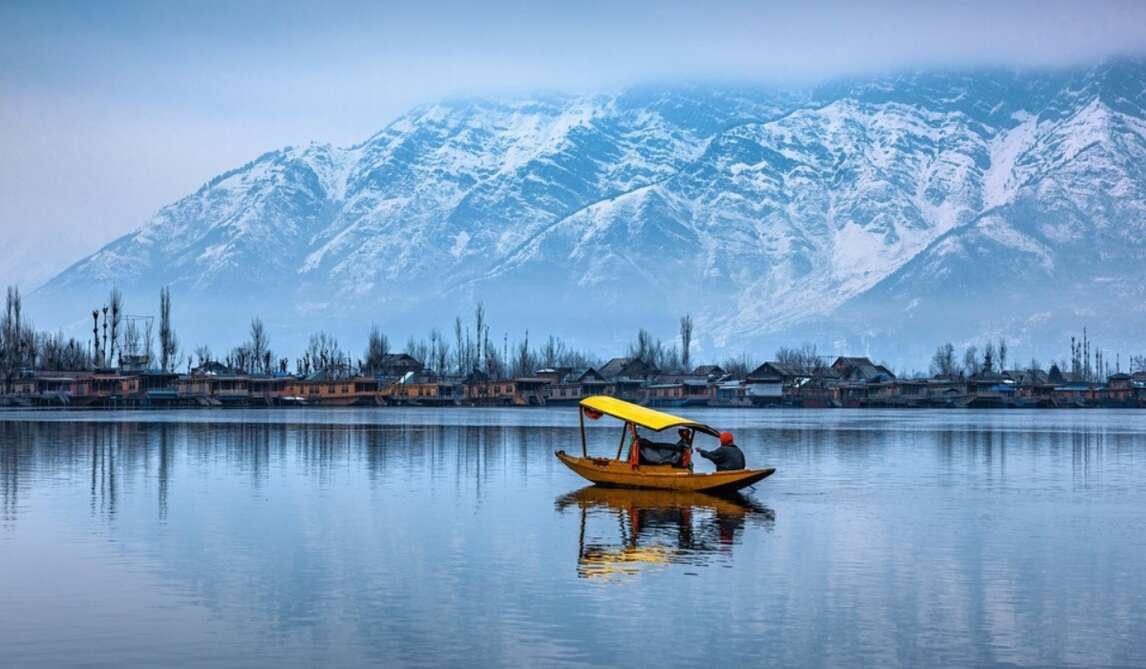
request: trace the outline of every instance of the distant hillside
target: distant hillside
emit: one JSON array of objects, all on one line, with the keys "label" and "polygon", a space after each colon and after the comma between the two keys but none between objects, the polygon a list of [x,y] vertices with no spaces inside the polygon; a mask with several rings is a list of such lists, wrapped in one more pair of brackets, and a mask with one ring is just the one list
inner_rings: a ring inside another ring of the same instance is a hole
[{"label": "distant hillside", "polygon": [[930,73],[841,82],[809,91],[699,86],[634,88],[611,94],[445,102],[415,109],[357,147],[317,145],[273,151],[210,181],[197,192],[159,211],[149,222],[53,278],[29,299],[41,322],[83,322],[88,306],[116,282],[137,310],[152,308],[160,285],[170,284],[187,338],[224,344],[242,337],[246,314],[259,313],[288,347],[318,327],[358,340],[373,320],[401,338],[436,325],[444,329],[478,297],[486,301],[495,331],[557,332],[585,347],[612,348],[643,324],[670,338],[678,315],[693,312],[702,349],[769,351],[783,341],[816,340],[823,349],[920,360],[942,339],[961,344],[985,334],[1010,336],[1015,353],[1064,355],[1066,338],[1085,324],[1110,351],[1141,344],[1146,323],[1146,62],[1119,61],[1075,71]]}]

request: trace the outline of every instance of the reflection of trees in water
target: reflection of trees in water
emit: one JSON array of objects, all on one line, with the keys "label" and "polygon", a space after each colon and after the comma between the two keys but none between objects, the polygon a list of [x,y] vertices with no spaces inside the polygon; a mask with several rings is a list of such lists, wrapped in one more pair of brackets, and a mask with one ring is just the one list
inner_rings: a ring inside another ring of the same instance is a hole
[{"label": "reflection of trees in water", "polygon": [[976,429],[964,433],[967,448],[972,457],[983,464],[988,477],[1005,477],[1007,442],[1008,444],[1008,433],[1002,430],[992,429]]},{"label": "reflection of trees in water", "polygon": [[[1124,472],[1118,460],[1123,457],[1132,457],[1142,443],[1143,434],[1132,430],[1120,430],[1115,423],[1105,423],[1105,417],[1085,415],[1081,412],[1071,412],[1066,415],[1061,412],[1047,412],[1047,424],[1019,430],[1004,425],[971,429],[964,427],[938,431],[934,438],[941,459],[949,472],[959,468],[975,467],[985,476],[1002,480],[1009,474],[1014,477],[1016,467],[1022,468],[1022,478],[1027,479],[1035,475],[1028,468],[1041,462],[1053,467],[1066,467],[1069,462],[1072,485],[1078,488],[1088,488],[1102,482],[1103,474]],[[1045,481],[1056,478],[1051,469],[1036,476]]]},{"label": "reflection of trees in water", "polygon": [[[166,424],[148,425],[129,423],[101,424],[76,424],[57,437],[59,444],[72,436],[76,443],[86,443],[90,510],[93,515],[105,515],[110,518],[116,516],[122,492],[139,475],[146,481],[154,468],[159,518],[166,518],[170,478],[173,465],[173,453],[174,428]],[[78,448],[74,453],[77,464],[83,460]]]},{"label": "reflection of trees in water", "polygon": [[124,475],[150,472],[154,466],[161,507],[166,508],[177,463],[215,467],[221,464],[249,473],[253,485],[260,486],[287,457],[300,464],[304,472],[323,482],[348,462],[361,462],[373,481],[384,477],[387,470],[399,470],[405,473],[427,471],[435,476],[452,474],[461,483],[483,484],[493,471],[528,475],[531,466],[550,459],[555,448],[572,443],[577,433],[574,428],[507,426],[394,425],[294,423],[57,423],[28,423],[5,433],[6,440],[20,448],[5,448],[3,471],[10,478],[3,486],[4,494],[15,494],[22,471],[35,467],[62,474],[72,467],[84,467],[92,492],[94,508],[112,509]]},{"label": "reflection of trees in water", "polygon": [[191,466],[205,470],[227,468],[247,473],[256,489],[289,459],[299,462],[305,474],[326,483],[334,471],[350,462],[361,462],[372,483],[394,475],[443,481],[458,487],[472,486],[479,499],[491,475],[532,476],[531,468],[550,468],[553,449],[575,445],[579,436],[575,428],[512,426],[372,425],[345,425],[276,423],[62,422],[8,422],[0,433],[0,510],[6,522],[14,522],[19,513],[23,487],[44,477],[85,485],[91,514],[116,515],[125,492],[154,490],[158,518],[166,520],[180,469]]},{"label": "reflection of trees in water", "polygon": [[325,484],[329,482],[335,466],[344,462],[349,458],[355,446],[360,440],[360,435],[355,433],[359,426],[347,425],[316,425],[312,424],[291,426],[290,438],[294,441],[294,451],[305,472],[313,476],[321,483]]},{"label": "reflection of trees in water", "polygon": [[7,422],[0,435],[0,510],[9,520],[17,516],[22,483],[46,472],[56,479],[86,482],[92,513],[116,514],[124,484],[143,474],[155,487],[159,517],[166,518],[177,471],[181,466],[232,467],[248,473],[256,489],[288,458],[298,462],[305,473],[324,483],[347,462],[360,462],[372,482],[383,481],[387,475],[420,476],[427,471],[434,480],[454,479],[455,486],[475,485],[478,496],[493,472],[529,476],[531,467],[551,465],[552,451],[575,443],[578,434],[575,428],[508,426],[395,425],[295,423],[58,422]]},{"label": "reflection of trees in water", "polygon": [[1112,457],[1115,463],[1123,454],[1132,458],[1142,444],[1142,435],[1121,431],[1105,426],[1093,426],[1089,429],[1072,431],[1069,435],[1069,445],[1071,454],[1073,481],[1076,487],[1087,488],[1096,483],[1101,483],[1105,472],[1119,469],[1106,461]]},{"label": "reflection of trees in water", "polygon": [[157,451],[158,509],[160,519],[165,520],[167,516],[168,506],[169,483],[174,456],[172,452],[174,439],[171,426],[161,423],[157,438]]},{"label": "reflection of trees in water", "polygon": [[[73,481],[87,488],[88,505],[91,513],[113,517],[117,512],[120,496],[125,480],[138,473],[145,473],[153,450],[149,443],[155,432],[137,425],[108,423],[8,423],[0,434],[0,506],[7,521],[15,521],[19,508],[20,494],[26,480],[50,479],[58,481]],[[163,460],[165,450],[158,450],[161,467],[160,484],[164,485],[168,470]]]},{"label": "reflection of trees in water", "polygon": [[22,452],[20,435],[24,433],[24,429],[30,429],[25,425],[14,424],[11,429],[0,431],[0,521],[7,527],[15,521],[18,507],[20,488],[19,471]]},{"label": "reflection of trees in water", "polygon": [[[580,448],[576,428],[522,426],[325,424],[321,423],[9,422],[0,433],[0,518],[9,523],[16,519],[30,478],[42,477],[86,482],[92,514],[116,515],[124,491],[142,487],[156,493],[158,516],[165,519],[178,469],[189,464],[215,468],[223,466],[246,472],[257,489],[288,461],[297,461],[306,474],[324,483],[349,463],[360,463],[374,484],[396,475],[470,488],[479,499],[494,476],[534,477],[536,467],[548,472],[555,448]],[[1068,453],[1075,486],[1092,486],[1124,456],[1129,457],[1141,442],[1142,434],[1079,414],[1079,419],[1056,427],[1063,414],[1056,414],[1050,428],[1015,429],[1002,421],[897,430],[799,427],[740,432],[746,444],[762,444],[776,461],[793,458],[865,459],[880,451],[931,446],[947,472],[975,466],[987,480],[1000,480],[1007,474],[1008,454],[1027,467],[1033,458],[1053,458],[1065,466]],[[590,435],[596,444],[611,450],[616,439],[613,430],[596,430]]]},{"label": "reflection of trees in water", "polygon": [[26,481],[47,478],[80,482],[90,481],[93,513],[99,508],[114,510],[114,497],[117,487],[113,468],[108,467],[118,462],[111,443],[115,436],[110,426],[103,426],[103,435],[99,437],[84,424],[27,422],[6,422],[0,430],[0,509],[6,523],[16,522],[20,510],[21,496],[27,486]]},{"label": "reflection of trees in water", "polygon": [[[478,497],[482,496],[483,487],[495,472],[509,473],[512,468],[517,475],[528,476],[530,458],[551,454],[549,434],[553,428],[530,428],[522,426],[474,426],[470,425],[451,430],[452,436],[439,427],[437,435],[443,449],[454,452],[455,484],[461,487],[468,481],[473,483]],[[571,433],[575,431],[571,428],[564,431]]]},{"label": "reflection of trees in water", "polygon": [[93,430],[89,438],[91,450],[90,463],[90,505],[92,514],[105,513],[109,516],[114,516],[116,499],[116,451],[118,431],[114,429],[108,430]]}]

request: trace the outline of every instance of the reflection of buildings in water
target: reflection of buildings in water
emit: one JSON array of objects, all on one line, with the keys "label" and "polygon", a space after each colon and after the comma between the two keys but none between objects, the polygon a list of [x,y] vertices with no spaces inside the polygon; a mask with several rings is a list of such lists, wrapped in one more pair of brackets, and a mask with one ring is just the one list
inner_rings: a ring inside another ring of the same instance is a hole
[{"label": "reflection of buildings in water", "polygon": [[[556,505],[559,512],[577,507],[580,513],[579,536],[578,575],[587,579],[638,573],[644,566],[677,563],[704,565],[715,555],[729,555],[747,525],[761,525],[770,528],[776,517],[772,510],[743,495],[714,496],[703,493],[613,488],[589,486],[557,499]],[[590,532],[590,521],[595,518],[607,519],[618,528],[607,533],[609,538],[619,535],[619,543],[609,543],[605,537]]]}]

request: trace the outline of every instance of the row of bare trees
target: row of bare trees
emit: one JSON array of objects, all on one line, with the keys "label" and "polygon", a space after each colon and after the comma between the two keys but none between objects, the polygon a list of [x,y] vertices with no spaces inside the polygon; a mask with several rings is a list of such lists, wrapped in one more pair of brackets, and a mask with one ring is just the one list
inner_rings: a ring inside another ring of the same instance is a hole
[{"label": "row of bare trees", "polygon": [[12,383],[23,370],[30,369],[59,370],[79,370],[91,368],[92,362],[86,346],[72,338],[67,338],[61,333],[38,332],[23,314],[23,300],[18,288],[10,286],[7,290],[4,313],[0,318],[0,376],[4,392],[10,392]]},{"label": "row of bare trees", "polygon": [[[87,346],[74,340],[65,340],[59,335],[37,337],[21,320],[19,294],[14,288],[9,290],[9,303],[0,340],[0,371],[32,367],[80,369],[120,365],[125,354],[149,367],[172,372],[186,362],[188,367],[216,362],[208,346],[200,346],[187,358],[180,355],[180,342],[172,322],[171,292],[166,286],[160,290],[157,342],[150,317],[127,317],[122,292],[113,288],[105,304],[92,310],[92,338]],[[598,356],[574,349],[557,336],[549,335],[537,346],[531,343],[528,329],[511,344],[508,332],[498,342],[491,338],[491,327],[484,305],[478,301],[471,322],[455,317],[452,342],[436,328],[425,338],[410,337],[404,351],[422,362],[434,374],[464,376],[477,371],[495,378],[528,375],[543,367],[581,368],[601,364]],[[324,332],[312,334],[303,355],[295,360],[295,373],[307,375],[320,372],[335,376],[377,373],[392,350],[389,337],[376,325],[371,327],[363,357],[356,359],[341,347],[336,338]],[[248,340],[233,349],[218,363],[235,370],[253,374],[288,371],[289,361],[274,356],[266,326],[258,317],[251,319]],[[680,343],[667,346],[643,329],[638,332],[636,343],[630,347],[630,356],[642,359],[654,367],[668,371],[687,371],[690,365],[693,319],[687,314],[680,319]],[[729,359],[725,364],[734,368],[748,365],[747,355],[739,359]],[[40,356],[18,358],[18,351],[40,352]],[[25,344],[13,333],[27,330]]]},{"label": "row of bare trees", "polygon": [[[960,359],[951,343],[946,343],[938,347],[931,359],[930,371],[933,376],[981,376],[998,374],[1016,367],[1024,371],[1042,371],[1042,366],[1038,360],[1033,358],[1027,363],[1017,365],[1009,360],[1009,347],[1006,338],[1000,338],[997,343],[989,340],[981,348],[974,345],[966,346]],[[1070,358],[1051,362],[1049,370],[1070,380],[1084,382],[1099,382],[1123,370],[1121,355],[1117,354],[1112,362],[1103,349],[1095,347],[1089,337],[1087,329],[1083,328],[1082,337],[1070,337]],[[1127,360],[1126,372],[1146,371],[1146,355],[1130,355]]]},{"label": "row of bare trees", "polygon": [[[491,337],[491,326],[483,303],[476,302],[472,320],[467,321],[460,316],[455,317],[452,338],[433,328],[426,337],[411,336],[402,351],[420,361],[428,372],[438,375],[463,376],[478,373],[497,378],[529,375],[541,367],[585,367],[600,363],[595,356],[572,348],[556,336],[550,335],[538,347],[531,344],[528,329],[512,345],[508,333],[503,333],[500,342]],[[295,373],[306,375],[317,373],[338,377],[360,374],[372,375],[382,370],[387,356],[395,352],[390,339],[377,325],[373,325],[368,334],[366,346],[361,357],[355,358],[341,346],[336,338],[324,332],[312,334],[304,354],[295,361]],[[255,341],[252,330],[251,345]]]},{"label": "row of bare trees", "polygon": [[[1008,369],[1009,348],[1006,338],[1000,338],[997,343],[990,340],[986,341],[981,349],[973,344],[964,349],[961,359],[956,355],[954,346],[948,342],[938,347],[932,357],[929,371],[934,376],[980,376],[998,374]],[[1032,360],[1032,366],[1037,367],[1038,363]]]},{"label": "row of bare trees", "polygon": [[667,345],[643,328],[639,329],[635,340],[628,346],[627,357],[638,360],[653,368],[672,373],[683,373],[691,370],[691,349],[693,334],[693,321],[690,314],[685,314],[679,320],[679,345],[675,342]]},{"label": "row of bare trees", "polygon": [[[180,342],[173,324],[170,288],[161,288],[156,343],[150,316],[128,316],[121,291],[113,287],[105,304],[92,311],[92,339],[86,344],[58,333],[37,332],[24,316],[22,298],[17,287],[8,287],[4,312],[0,316],[0,377],[7,392],[14,378],[24,369],[77,370],[122,365],[125,356],[154,370],[173,371],[195,358],[180,355]],[[478,371],[495,378],[532,375],[539,368],[597,366],[601,361],[596,355],[572,348],[554,334],[533,346],[528,329],[511,344],[508,332],[499,341],[491,338],[491,326],[483,303],[477,301],[471,321],[455,316],[452,341],[435,328],[424,338],[410,337],[404,351],[422,362],[434,374],[465,376]],[[336,376],[378,373],[392,350],[390,339],[376,324],[370,328],[363,357],[357,358],[342,348],[336,338],[322,331],[311,336],[303,355],[294,362],[296,374],[323,373]],[[961,357],[950,342],[938,347],[930,360],[930,374],[937,376],[979,376],[1001,373],[1012,365],[1008,341],[1002,338],[964,347]],[[688,373],[692,368],[693,318],[687,313],[679,319],[678,337],[666,344],[642,327],[626,354],[666,373]],[[266,325],[257,317],[250,321],[248,339],[219,362],[227,367],[250,374],[287,373],[290,361],[274,357]],[[1121,355],[1111,361],[1101,348],[1094,347],[1084,327],[1081,338],[1070,338],[1070,358],[1051,364],[1073,380],[1096,381],[1122,370]],[[811,343],[795,347],[780,347],[774,360],[809,373],[823,369],[828,362]],[[756,362],[747,353],[720,362],[724,371],[742,376],[754,369]],[[1129,356],[1126,371],[1146,371],[1146,355]],[[199,366],[213,362],[209,348],[199,346],[194,355]],[[1039,362],[1032,359],[1023,369],[1041,369]]]},{"label": "row of bare trees", "polygon": [[[122,293],[116,289],[111,290],[106,304],[92,311],[93,323],[91,340],[85,342],[57,333],[36,331],[23,312],[23,299],[17,287],[9,287],[6,294],[5,309],[0,319],[0,375],[6,392],[18,374],[24,370],[75,371],[122,365],[124,356],[134,356],[146,367],[155,368],[154,359],[151,352],[154,344],[150,317],[131,317],[126,315]],[[165,287],[161,292],[161,311],[159,335],[160,355],[158,370],[173,371],[178,364],[178,341],[171,323],[170,293]]]},{"label": "row of bare trees", "polygon": [[[529,331],[525,330],[520,337],[511,343],[508,332],[503,332],[500,342],[491,337],[491,325],[483,303],[479,301],[475,305],[472,321],[466,321],[459,315],[454,318],[452,341],[435,328],[429,334],[428,338],[409,337],[404,352],[423,362],[428,370],[434,374],[465,376],[474,373],[481,373],[494,378],[529,375],[539,368],[550,367],[586,367],[600,362],[595,356],[572,348],[558,337],[550,335],[538,347],[531,344]],[[371,369],[370,361],[378,359],[389,350],[387,337],[379,333],[376,338],[373,329],[367,349],[364,368]]]},{"label": "row of bare trees", "polygon": [[92,310],[92,336],[86,348],[94,367],[124,367],[125,355],[133,366],[172,372],[181,364],[182,358],[178,357],[179,343],[171,321],[171,301],[169,289],[165,287],[160,289],[159,346],[159,356],[157,361],[155,354],[155,336],[152,316],[133,316],[126,314],[123,295],[116,287],[112,289],[105,304]]}]

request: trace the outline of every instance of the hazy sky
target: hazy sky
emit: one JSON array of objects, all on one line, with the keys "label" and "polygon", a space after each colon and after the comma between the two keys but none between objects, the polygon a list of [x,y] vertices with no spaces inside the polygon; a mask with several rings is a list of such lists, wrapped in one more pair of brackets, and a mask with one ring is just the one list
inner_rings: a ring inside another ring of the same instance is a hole
[{"label": "hazy sky", "polygon": [[364,3],[212,2],[70,3],[0,1],[0,283],[19,282],[29,289],[78,258],[143,223],[157,208],[193,191],[209,178],[275,147],[316,141],[347,145],[364,139],[414,104],[451,95],[496,95],[542,89],[579,91],[652,80],[716,78],[792,82],[910,67],[996,65],[1023,67],[1093,62],[1112,55],[1146,53],[1146,2],[965,2],[943,7],[921,2],[752,3],[732,2],[466,2]]}]

